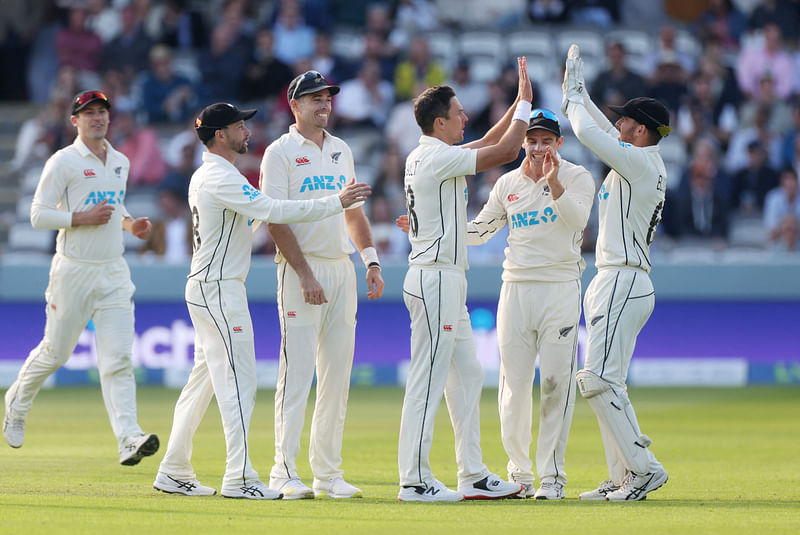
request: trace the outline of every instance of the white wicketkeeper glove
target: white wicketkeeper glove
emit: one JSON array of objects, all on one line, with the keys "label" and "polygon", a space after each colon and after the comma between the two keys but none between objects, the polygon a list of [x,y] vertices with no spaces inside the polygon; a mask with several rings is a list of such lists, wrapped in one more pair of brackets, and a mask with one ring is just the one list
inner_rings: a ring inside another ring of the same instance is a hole
[{"label": "white wicketkeeper glove", "polygon": [[565,117],[567,116],[567,106],[570,101],[577,102],[582,102],[586,92],[583,71],[583,61],[580,55],[580,51],[577,44],[572,44],[569,49],[566,64],[564,79],[562,85],[562,101],[561,110]]}]

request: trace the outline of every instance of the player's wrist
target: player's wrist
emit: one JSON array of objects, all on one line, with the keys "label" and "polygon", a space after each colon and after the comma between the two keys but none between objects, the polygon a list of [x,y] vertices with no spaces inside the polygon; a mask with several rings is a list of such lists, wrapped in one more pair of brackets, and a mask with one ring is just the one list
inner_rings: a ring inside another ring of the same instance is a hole
[{"label": "player's wrist", "polygon": [[377,251],[374,246],[369,246],[360,251],[360,255],[365,266],[368,269],[376,268],[380,270],[380,262],[378,256]]},{"label": "player's wrist", "polygon": [[529,122],[532,106],[531,102],[525,100],[521,100],[517,102],[514,113],[511,120],[519,120],[527,124]]}]

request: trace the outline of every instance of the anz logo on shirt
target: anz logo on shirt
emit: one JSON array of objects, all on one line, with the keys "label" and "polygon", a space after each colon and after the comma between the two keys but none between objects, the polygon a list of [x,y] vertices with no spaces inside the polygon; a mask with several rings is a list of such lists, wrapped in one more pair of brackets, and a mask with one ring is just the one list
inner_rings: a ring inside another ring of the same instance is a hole
[{"label": "anz logo on shirt", "polygon": [[261,192],[257,190],[250,185],[246,184],[242,186],[243,193],[248,199],[251,202],[259,196]]},{"label": "anz logo on shirt", "polygon": [[558,216],[554,211],[552,207],[548,206],[541,213],[537,210],[514,213],[511,214],[511,227],[512,229],[554,222]]},{"label": "anz logo on shirt", "polygon": [[84,205],[92,204],[93,205],[100,203],[103,201],[107,201],[109,205],[121,204],[124,202],[125,190],[121,190],[117,191],[93,191],[89,193],[84,203]]},{"label": "anz logo on shirt", "polygon": [[341,175],[337,178],[331,175],[315,176],[305,178],[300,189],[300,193],[305,191],[326,190],[340,190],[344,187],[346,180],[345,176]]}]

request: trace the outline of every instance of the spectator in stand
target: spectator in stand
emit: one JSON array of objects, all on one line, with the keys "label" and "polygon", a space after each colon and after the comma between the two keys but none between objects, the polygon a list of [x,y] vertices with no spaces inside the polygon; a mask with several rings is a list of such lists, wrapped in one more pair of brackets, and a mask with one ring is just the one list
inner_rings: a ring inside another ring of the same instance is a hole
[{"label": "spectator in stand", "polygon": [[39,25],[42,23],[46,8],[43,2],[32,2],[28,0],[8,0],[3,2],[0,11],[0,100],[24,100],[28,98],[25,84],[20,83],[20,73],[23,73],[28,62],[28,56]]},{"label": "spectator in stand", "polygon": [[740,40],[747,28],[747,19],[731,0],[709,0],[708,9],[700,16],[698,32],[701,41],[705,42],[711,39],[719,39],[725,50],[734,52],[738,51]]},{"label": "spectator in stand", "polygon": [[384,133],[387,138],[389,145],[395,147],[398,151],[403,162],[411,151],[419,144],[419,132],[414,113],[414,103],[413,98],[422,93],[426,88],[423,80],[416,84],[411,100],[404,100],[397,103],[392,109],[389,115]]},{"label": "spectator in stand", "polygon": [[680,51],[676,48],[677,29],[675,25],[671,23],[666,23],[659,28],[658,42],[655,48],[645,58],[646,67],[645,71],[650,77],[654,74],[658,66],[666,60],[675,61],[680,65],[687,74],[695,72],[696,59],[686,52]]},{"label": "spectator in stand", "polygon": [[528,8],[527,10],[530,21],[535,24],[550,23],[562,23],[568,20],[569,11],[571,3],[565,0],[528,0]]},{"label": "spectator in stand", "polygon": [[187,5],[187,0],[166,0],[164,15],[161,21],[159,42],[175,50],[192,52],[205,48],[208,44],[208,33],[201,13],[190,9]]},{"label": "spectator in stand", "polygon": [[371,60],[379,61],[380,66],[381,78],[390,82],[394,82],[394,75],[397,63],[397,55],[395,50],[381,33],[373,31],[368,31],[364,36],[364,48],[361,63]]},{"label": "spectator in stand", "polygon": [[791,95],[795,77],[795,67],[791,57],[783,45],[780,28],[774,21],[764,25],[763,31],[764,37],[763,45],[755,45],[751,48],[745,48],[739,55],[737,67],[737,78],[739,86],[743,93],[750,98],[757,98],[759,91],[759,83],[764,77],[769,77],[773,80],[774,92],[779,99],[786,99]]},{"label": "spectator in stand", "polygon": [[405,158],[400,153],[397,146],[391,142],[384,151],[382,162],[373,186],[373,195],[370,205],[378,197],[386,199],[391,216],[391,221],[402,214],[407,213],[406,198],[404,183]]},{"label": "spectator in stand", "polygon": [[732,133],[738,125],[736,110],[731,103],[720,106],[715,102],[712,90],[712,81],[709,76],[699,73],[693,76],[688,97],[678,110],[676,128],[688,147],[692,147],[699,139],[711,135],[721,148],[726,148]]},{"label": "spectator in stand", "polygon": [[86,27],[87,10],[82,8],[71,8],[68,13],[68,26],[57,33],[55,43],[56,47],[55,52],[58,57],[61,66],[67,65],[73,67],[78,71],[79,85],[83,87],[93,86],[97,88],[100,84],[99,70],[101,66],[103,47],[100,37]]},{"label": "spectator in stand", "polygon": [[782,172],[780,178],[780,187],[769,192],[766,198],[764,213],[764,225],[768,234],[768,241],[780,250],[797,251],[800,245],[800,199],[798,195],[798,177],[796,172],[792,167],[787,167]]},{"label": "spectator in stand", "polygon": [[268,26],[258,30],[255,37],[255,46],[244,76],[243,89],[244,93],[243,98],[247,101],[266,99],[272,101],[286,93],[285,89],[295,75],[291,67],[274,56],[274,38],[272,30]]},{"label": "spectator in stand", "polygon": [[[41,105],[46,104],[50,97],[51,90],[56,80],[60,65],[58,56],[55,52],[57,35],[63,29],[54,0],[47,0],[42,3],[34,3],[43,9],[41,19],[32,19],[39,24],[32,27],[33,37],[27,61],[27,69],[24,69],[26,80],[27,94],[34,103]],[[24,70],[14,69],[14,73],[17,78],[16,83],[20,83],[19,78]],[[11,53],[4,46],[5,53]],[[12,77],[3,77],[8,80],[12,80]]]},{"label": "spectator in stand", "polygon": [[188,267],[192,252],[193,231],[186,194],[182,184],[165,180],[158,188],[158,202],[160,210],[160,216],[152,222],[152,229],[148,238],[139,250],[139,255],[154,256],[170,264],[184,264]]},{"label": "spectator in stand", "polygon": [[352,63],[341,57],[334,54],[332,50],[332,38],[330,33],[320,31],[316,33],[314,53],[311,57],[311,62],[313,69],[323,74],[330,83],[338,83],[352,78],[356,76],[358,71],[353,67]]},{"label": "spectator in stand", "polygon": [[140,87],[140,98],[139,109],[143,111],[148,123],[161,122],[176,122],[183,121],[194,115],[194,111],[199,107],[199,100],[194,84],[188,79],[174,72],[172,61],[172,51],[166,45],[155,45],[150,52],[150,68],[143,73],[139,81]]},{"label": "spectator in stand", "polygon": [[730,193],[730,208],[744,214],[761,213],[767,193],[778,185],[778,173],[770,167],[767,161],[767,151],[757,139],[748,144],[747,149],[748,165],[733,175]]},{"label": "spectator in stand", "polygon": [[749,18],[748,25],[750,30],[759,30],[769,23],[775,23],[780,27],[783,37],[792,42],[796,41],[798,37],[798,26],[800,22],[798,19],[797,2],[792,2],[785,0],[760,0],[751,13]]},{"label": "spectator in stand", "polygon": [[698,71],[708,77],[711,82],[713,92],[717,107],[723,107],[729,103],[737,109],[745,98],[739,88],[735,70],[731,64],[730,54],[726,53],[720,40],[712,39],[706,43],[703,54],[699,62]]},{"label": "spectator in stand", "polygon": [[278,59],[290,65],[301,59],[310,58],[313,54],[313,47],[316,30],[306,25],[301,13],[301,7],[298,0],[279,0],[278,15],[273,27],[275,43],[275,54]]},{"label": "spectator in stand", "polygon": [[623,44],[619,42],[611,42],[606,47],[608,69],[600,72],[589,87],[590,92],[597,103],[600,107],[617,102],[622,102],[646,94],[644,81],[639,75],[629,70],[626,65],[626,52]]},{"label": "spectator in stand", "polygon": [[571,22],[596,27],[608,27],[619,21],[619,0],[572,0],[570,8],[570,18]]},{"label": "spectator in stand", "polygon": [[370,203],[371,216],[370,220],[374,243],[380,259],[385,260],[391,259],[400,261],[407,257],[410,248],[407,236],[395,223],[397,215],[393,214],[389,200],[383,197],[377,196],[373,193]]},{"label": "spectator in stand", "polygon": [[647,95],[664,103],[670,111],[678,109],[688,93],[688,73],[679,62],[676,54],[673,52],[662,55],[659,63],[651,78],[647,82]]},{"label": "spectator in stand", "polygon": [[711,239],[716,250],[726,247],[729,217],[726,195],[721,184],[724,179],[716,164],[716,152],[711,143],[703,142],[698,145],[676,194],[665,206],[664,221],[664,230],[672,236],[684,239]]},{"label": "spectator in stand", "polygon": [[394,100],[394,91],[391,83],[381,79],[379,63],[373,59],[363,64],[356,78],[342,83],[335,103],[337,126],[359,126],[382,129],[386,123]]},{"label": "spectator in stand", "polygon": [[759,91],[752,99],[745,102],[740,109],[740,126],[744,127],[748,127],[753,125],[755,121],[755,116],[759,109],[763,109],[768,110],[768,130],[781,136],[785,135],[792,127],[792,115],[791,108],[784,99],[778,99],[774,93],[774,85],[771,76],[766,76],[759,82]]},{"label": "spectator in stand", "polygon": [[104,71],[113,68],[123,71],[127,79],[131,80],[139,73],[147,68],[149,53],[153,42],[145,32],[143,22],[137,18],[133,7],[129,5],[123,8],[121,12],[122,29],[118,36],[113,39],[103,50],[103,63]]},{"label": "spectator in stand", "polygon": [[769,108],[761,106],[756,109],[752,126],[744,128],[739,128],[732,134],[725,157],[725,168],[728,173],[734,174],[748,165],[747,148],[752,141],[759,141],[767,151],[769,165],[774,169],[781,169],[782,153],[782,140],[779,135],[769,129],[769,120],[770,112]]},{"label": "spectator in stand", "polygon": [[131,82],[123,75],[121,71],[114,69],[110,69],[104,73],[102,81],[102,89],[106,96],[115,103],[115,107],[120,104],[124,107],[132,108],[136,105],[131,93]]},{"label": "spectator in stand", "polygon": [[74,130],[65,118],[68,116],[71,99],[54,92],[46,106],[34,117],[25,121],[22,125],[17,135],[14,154],[10,164],[13,171],[18,172],[42,166],[53,152],[66,145],[74,136]]},{"label": "spectator in stand", "polygon": [[119,35],[122,30],[122,24],[120,10],[109,5],[109,0],[89,0],[86,2],[87,12],[87,27],[92,31],[97,34],[106,45]]},{"label": "spectator in stand", "polygon": [[461,58],[453,71],[452,78],[445,84],[452,88],[456,93],[463,108],[465,113],[469,116],[475,115],[485,108],[488,103],[489,97],[489,92],[487,84],[474,81],[471,77],[469,61],[465,58]]},{"label": "spectator in stand", "polygon": [[791,126],[785,135],[782,142],[782,163],[781,168],[790,167],[799,168],[794,165],[799,155],[796,150],[796,142],[800,136],[800,99],[795,99],[792,103],[792,113],[791,111],[792,122]]},{"label": "spectator in stand", "polygon": [[417,82],[423,82],[426,87],[441,85],[446,80],[446,73],[442,66],[431,58],[428,43],[424,36],[418,35],[412,38],[409,50],[408,58],[397,65],[394,80],[396,100],[405,100],[415,97],[414,91]]},{"label": "spectator in stand", "polygon": [[163,180],[166,174],[166,165],[161,154],[159,137],[154,129],[140,125],[134,115],[134,109],[115,104],[113,120],[114,127],[109,136],[117,150],[127,156],[130,161],[130,166],[127,184],[129,188],[144,186],[154,186]]},{"label": "spectator in stand", "polygon": [[198,63],[202,76],[204,89],[207,94],[201,96],[209,100],[238,101],[241,97],[243,74],[246,70],[253,44],[245,33],[242,18],[233,12],[230,16],[226,17],[213,29],[209,48],[201,53]]}]

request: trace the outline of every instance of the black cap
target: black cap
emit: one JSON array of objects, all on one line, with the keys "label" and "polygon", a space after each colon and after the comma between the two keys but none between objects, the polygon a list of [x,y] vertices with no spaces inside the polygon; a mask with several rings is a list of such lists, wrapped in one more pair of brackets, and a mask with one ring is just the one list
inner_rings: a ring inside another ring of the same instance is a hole
[{"label": "black cap", "polygon": [[290,83],[287,92],[287,100],[296,99],[304,95],[318,92],[328,88],[331,96],[336,94],[341,90],[337,85],[329,85],[322,74],[317,71],[309,70],[293,79]]},{"label": "black cap", "polygon": [[618,106],[610,105],[609,108],[620,115],[629,117],[635,120],[649,129],[657,131],[662,137],[666,137],[672,130],[669,126],[669,112],[663,104],[655,99],[647,97],[640,97],[629,100],[624,106]]},{"label": "black cap", "polygon": [[540,129],[548,131],[560,138],[561,136],[560,125],[556,116],[552,111],[545,109],[534,109],[531,113],[531,115],[527,131],[530,131],[536,129]]},{"label": "black cap", "polygon": [[195,122],[195,129],[199,137],[204,143],[213,136],[215,131],[226,127],[241,120],[247,120],[251,118],[255,115],[257,110],[253,109],[247,110],[241,110],[229,103],[220,102],[208,106],[201,111]]},{"label": "black cap", "polygon": [[95,90],[80,92],[73,98],[71,115],[76,115],[87,106],[93,102],[100,102],[105,105],[106,109],[110,109],[111,106],[108,98],[103,92]]}]

